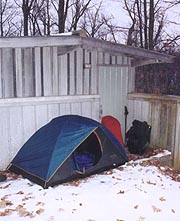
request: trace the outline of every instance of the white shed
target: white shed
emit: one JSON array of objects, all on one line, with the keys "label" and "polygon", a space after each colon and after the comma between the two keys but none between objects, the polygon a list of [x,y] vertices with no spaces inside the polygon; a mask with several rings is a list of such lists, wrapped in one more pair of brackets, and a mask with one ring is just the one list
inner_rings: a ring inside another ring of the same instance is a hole
[{"label": "white shed", "polygon": [[[101,120],[101,116],[107,115],[111,115],[115,117],[120,121],[124,136],[124,106],[128,105],[128,93],[134,91],[135,67],[140,65],[159,62],[172,62],[174,57],[155,52],[91,38],[87,37],[82,37],[77,35],[67,36],[61,36],[39,37],[24,37],[0,38],[0,137],[0,149],[1,153],[0,164],[0,170],[4,170],[23,144],[35,131],[55,117],[60,115],[69,114],[76,114],[89,117],[99,121]],[[132,121],[132,113],[129,122],[129,126]],[[134,108],[130,107],[131,111]]]}]

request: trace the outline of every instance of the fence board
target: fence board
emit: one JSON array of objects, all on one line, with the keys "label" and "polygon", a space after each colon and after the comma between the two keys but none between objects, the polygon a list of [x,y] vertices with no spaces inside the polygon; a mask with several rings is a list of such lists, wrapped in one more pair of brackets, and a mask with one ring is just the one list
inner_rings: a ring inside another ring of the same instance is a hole
[{"label": "fence board", "polygon": [[10,148],[9,141],[9,109],[5,107],[1,107],[0,110],[0,120],[1,124],[0,131],[0,150],[1,154],[0,161],[0,168],[1,170],[6,168],[7,167],[7,163],[11,161],[9,154],[10,156],[10,153],[9,146]]},{"label": "fence board", "polygon": [[59,86],[58,81],[59,83],[58,70],[58,60],[57,51],[57,47],[53,47],[52,50],[52,58],[51,62],[52,66],[52,76],[53,74],[52,82],[53,88],[52,95],[56,96],[57,95],[58,95]]},{"label": "fence board", "polygon": [[36,130],[37,130],[41,127],[45,125],[46,122],[48,122],[48,105],[37,105],[35,106],[35,110],[36,116],[35,114],[36,120]]},{"label": "fence board", "polygon": [[[99,100],[97,101],[93,101],[92,104],[91,110],[93,110],[91,114],[91,118],[97,121],[99,121],[101,117],[100,114],[100,104]],[[82,113],[83,115],[83,112]]]},{"label": "fence board", "polygon": [[176,104],[172,104],[174,105],[169,104],[168,113],[168,127],[167,142],[167,146],[170,147],[171,147],[172,154],[174,155],[175,140],[176,132],[176,127],[175,127],[177,119],[179,115],[178,114],[178,103]]},{"label": "fence board", "polygon": [[[180,167],[180,135],[179,137],[180,131],[180,117],[177,117],[176,121],[176,125],[175,132],[176,130],[175,137],[174,153],[173,157],[174,155],[174,165],[175,169],[178,169],[179,171]],[[177,108],[177,116],[180,116],[180,104],[178,101]]]},{"label": "fence board", "polygon": [[79,48],[76,53],[76,76],[77,78],[76,83],[77,81],[76,90],[77,95],[79,95],[83,94],[83,49],[81,48]]},{"label": "fence board", "polygon": [[48,119],[50,120],[54,118],[59,116],[60,115],[59,106],[58,104],[49,104],[48,107]]},{"label": "fence board", "polygon": [[108,64],[109,66],[110,62],[110,54],[108,53],[104,53],[104,64]]},{"label": "fence board", "polygon": [[92,118],[92,103],[89,101],[85,102],[83,102],[82,105],[82,115],[87,117]]},{"label": "fence board", "polygon": [[116,64],[116,56],[111,55],[111,58],[110,63],[112,64]]},{"label": "fence board", "polygon": [[69,66],[68,64],[69,68],[69,95],[74,95],[75,93],[75,79],[76,81],[75,76],[75,53],[73,50],[70,54],[69,52]]},{"label": "fence board", "polygon": [[[125,128],[124,121],[124,109],[126,105],[127,107],[127,99],[128,83],[128,67],[121,67],[123,68],[118,68],[118,72],[122,73],[120,75],[119,73],[119,78],[118,78],[116,83],[117,85],[117,89],[119,86],[119,104],[120,106],[118,110],[119,112],[119,119],[121,119],[121,124],[122,130],[123,132]],[[119,83],[120,81],[120,87],[119,85],[118,81]]]},{"label": "fence board", "polygon": [[127,131],[132,125],[133,120],[135,119],[134,112],[134,101],[129,99],[128,98],[128,103],[127,107],[128,109],[127,124],[127,129],[126,127]]},{"label": "fence board", "polygon": [[58,61],[60,73],[59,74],[60,78],[59,76],[59,95],[67,95],[68,87],[67,76],[68,78],[67,72],[68,74],[67,67],[67,54],[60,56],[59,57],[59,63]]},{"label": "fence board", "polygon": [[80,103],[72,103],[71,106],[71,113],[78,115],[82,115],[82,104]]},{"label": "fence board", "polygon": [[41,96],[42,94],[42,83],[41,68],[41,51],[40,47],[38,47],[34,49],[35,57],[34,61],[35,65],[35,95],[37,96]]},{"label": "fence board", "polygon": [[22,111],[23,127],[22,125],[23,129],[23,131],[22,138],[23,138],[22,145],[36,130],[36,121],[35,110],[35,106],[33,105],[26,105],[26,104],[22,106]]},{"label": "fence board", "polygon": [[123,63],[123,59],[122,55],[118,55],[120,56],[117,56],[117,64],[122,65]]},{"label": "fence board", "polygon": [[19,146],[21,146],[22,142],[23,127],[22,114],[22,107],[17,107],[17,106],[15,107],[10,107],[9,112],[9,123],[10,125],[9,130],[10,144],[9,142],[10,154],[10,159],[12,159],[19,149]]},{"label": "fence board", "polygon": [[140,122],[142,119],[142,110],[143,112],[142,107],[142,101],[136,100],[134,102],[134,114],[138,120],[139,118]]},{"label": "fence board", "polygon": [[135,91],[135,69],[130,67],[129,66],[128,72],[127,76],[128,74],[128,92],[131,93]]},{"label": "fence board", "polygon": [[141,116],[142,121],[147,121],[149,124],[149,116],[150,106],[149,102],[145,101],[143,102],[142,103],[142,118]]},{"label": "fence board", "polygon": [[98,61],[98,65],[102,65],[104,62],[104,53],[101,51],[97,52],[98,54],[98,59],[97,57]]},{"label": "fence board", "polygon": [[60,113],[60,115],[66,115],[71,114],[71,104],[69,103],[63,103],[59,105]]},{"label": "fence board", "polygon": [[43,75],[44,91],[44,96],[51,96],[52,94],[52,73],[51,60],[52,58],[51,49],[50,47],[47,47],[43,48]]},{"label": "fence board", "polygon": [[24,96],[26,97],[30,97],[31,95],[31,97],[35,95],[34,90],[35,86],[34,88],[34,83],[33,66],[33,55],[32,48],[25,48],[24,50],[23,48],[24,54],[24,64],[23,77],[23,81],[24,89],[23,87],[24,92]]},{"label": "fence board", "polygon": [[19,97],[23,97],[23,78],[22,74],[23,70],[22,63],[22,52],[21,48],[16,48],[15,51],[15,57],[16,71],[15,69],[16,75],[16,96]]},{"label": "fence board", "polygon": [[6,48],[2,50],[2,80],[3,92],[3,96],[1,97],[5,98],[14,97],[14,79],[13,72],[14,74],[13,67],[13,50],[8,48],[6,50]]},{"label": "fence board", "polygon": [[[111,104],[111,110],[113,114],[114,117],[118,117],[114,114],[118,111],[115,110],[119,110],[117,108],[117,103],[119,102],[113,102],[113,101],[115,98],[119,100],[121,100],[121,99],[117,90],[118,90],[117,81],[117,72],[116,68],[111,68],[109,69],[110,73],[110,81],[106,83],[110,83],[111,85],[110,93],[111,99],[110,106]],[[109,98],[107,101],[108,103]],[[118,83],[120,83],[119,81]],[[113,86],[113,90],[112,88]],[[120,86],[119,88],[121,88]],[[120,113],[120,110],[119,111]]]},{"label": "fence board", "polygon": [[[108,79],[106,81],[106,75],[105,77],[106,71],[105,72],[106,68],[104,67],[100,67],[99,70],[100,74],[99,72],[99,92],[101,96],[101,100],[102,110],[102,115],[108,114],[105,112],[104,114],[104,110],[105,111],[103,107],[107,107],[110,105],[107,106],[106,103],[107,99],[104,99],[105,96],[106,98],[107,93],[106,95],[107,92],[106,87]],[[102,95],[103,95],[104,95],[103,98]]]},{"label": "fence board", "polygon": [[92,51],[91,60],[91,94],[98,94],[98,78],[99,74],[98,76],[97,65],[97,51]]},{"label": "fence board", "polygon": [[[110,67],[106,67],[105,69],[104,67],[104,72],[103,77],[101,73],[101,75],[104,79],[103,80],[103,91],[100,93],[104,102],[103,109],[103,115],[107,115],[112,114],[111,108],[112,106],[112,99],[113,99],[111,95],[112,92],[111,87],[111,74]],[[102,82],[102,80],[99,81]]]},{"label": "fence board", "polygon": [[83,57],[84,55],[83,61],[84,59],[84,63],[83,67],[84,66],[83,81],[83,94],[90,94],[90,69],[85,67],[87,66],[85,65],[91,65],[90,62],[90,55],[89,51],[84,50]]},{"label": "fence board", "polygon": [[123,55],[122,58],[122,64],[124,65],[128,65],[128,57]]},{"label": "fence board", "polygon": [[0,49],[0,98],[2,98],[3,94],[2,93],[3,89],[2,84],[2,49]]},{"label": "fence board", "polygon": [[168,106],[167,104],[163,102],[163,103],[160,104],[159,121],[160,125],[159,123],[159,133],[164,136],[160,136],[159,138],[159,142],[160,146],[165,147],[169,148],[168,147],[167,141],[168,127],[168,118],[171,117],[167,115],[169,115],[168,112]]}]

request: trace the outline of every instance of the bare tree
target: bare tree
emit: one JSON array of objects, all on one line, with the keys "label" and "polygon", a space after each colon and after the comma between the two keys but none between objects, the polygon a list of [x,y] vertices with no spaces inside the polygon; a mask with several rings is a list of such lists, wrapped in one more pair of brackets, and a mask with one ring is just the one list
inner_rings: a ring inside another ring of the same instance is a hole
[{"label": "bare tree", "polygon": [[51,0],[22,0],[24,1],[19,0],[15,0],[16,4],[22,9],[22,13],[23,27],[24,36],[31,35],[50,35],[51,27],[51,16],[50,14]]},{"label": "bare tree", "polygon": [[73,0],[71,7],[71,13],[69,21],[70,24],[68,28],[69,31],[76,30],[77,30],[78,24],[83,15],[85,14],[89,7],[93,7],[89,4],[93,1],[91,0]]},{"label": "bare tree", "polygon": [[54,0],[56,1],[51,0],[52,4],[53,5],[58,17],[57,22],[55,22],[58,27],[58,32],[61,33],[65,32],[65,30],[71,31],[73,30],[77,30],[79,21],[86,12],[87,11],[89,6],[92,1],[93,0]]},{"label": "bare tree", "polygon": [[85,11],[84,15],[83,15],[78,27],[85,30],[88,34],[89,36],[101,39],[106,40],[117,42],[118,42],[118,34],[122,32],[123,31],[121,27],[119,27],[113,23],[114,17],[111,15],[107,15],[103,13],[103,3],[102,1],[98,4],[92,6],[94,7],[90,7]]},{"label": "bare tree", "polygon": [[[154,43],[155,45],[154,39],[155,41],[154,36],[154,32],[155,16],[156,12],[155,11],[155,7],[154,0],[150,0],[149,13],[149,49],[152,49],[150,50],[154,49]],[[161,34],[159,33],[158,33],[159,35]],[[145,0],[144,3],[145,5]],[[158,39],[158,36],[157,37]]]},{"label": "bare tree", "polygon": [[144,48],[150,49],[154,49],[159,41],[163,32],[164,25],[165,19],[165,10],[164,8],[160,6],[160,1],[158,0],[155,4],[154,0],[134,0],[132,1],[128,0],[124,0],[124,7],[125,9],[128,13],[132,22],[132,24],[129,30],[127,44],[138,46]]},{"label": "bare tree", "polygon": [[16,8],[14,8],[12,3],[7,0],[0,0],[0,35],[1,37],[6,36],[14,35],[16,32],[15,22],[13,21],[14,19],[18,14],[16,10]]},{"label": "bare tree", "polygon": [[137,44],[137,36],[136,38],[137,27],[136,29],[137,23],[136,8],[136,2],[133,2],[130,6],[127,1],[124,1],[125,7],[125,8],[127,11],[132,23],[131,26],[132,27],[129,27],[127,38],[127,45],[132,45],[136,46]]},{"label": "bare tree", "polygon": [[147,6],[147,2],[148,1],[144,0],[144,47],[147,48],[148,48],[148,19]]},{"label": "bare tree", "polygon": [[63,0],[52,0],[52,4],[54,7],[55,12],[56,10],[57,16],[57,22],[53,22],[58,26],[58,32],[61,33],[65,32],[65,28],[68,12],[69,8],[71,7],[70,2],[70,0],[65,0],[67,1]]},{"label": "bare tree", "polygon": [[24,36],[28,36],[29,32],[29,23],[31,12],[33,8],[33,4],[34,4],[36,0],[14,0],[16,4],[20,9],[21,7],[23,20],[23,32]]},{"label": "bare tree", "polygon": [[[89,30],[87,32],[92,32],[92,36],[95,36],[101,38],[107,38],[107,36],[111,36],[112,41],[116,41],[116,34],[119,29],[112,22],[113,19],[110,15],[109,17],[104,15],[101,10],[102,10],[101,6],[94,9],[95,3],[91,0],[22,0],[15,0],[17,6],[21,9],[22,15],[21,19],[23,23],[24,36],[31,35],[49,35],[55,31],[61,33],[67,31],[71,31],[76,30],[83,27],[87,29],[88,25],[86,24],[91,23],[91,31]],[[87,22],[85,18],[88,18],[88,22]],[[102,5],[102,3],[99,4]]]},{"label": "bare tree", "polygon": [[180,4],[180,0],[164,0],[164,2],[168,4],[172,7],[177,5]]},{"label": "bare tree", "polygon": [[[168,13],[171,8],[178,4],[180,5],[180,0],[163,0],[165,1],[157,0],[158,1],[150,0],[134,0],[132,1],[128,0],[124,0],[124,7],[128,14],[131,21],[131,25],[129,28],[127,38],[127,44],[152,50],[166,51],[167,53],[171,53],[179,47],[180,34],[176,33],[171,33],[166,24],[171,24],[178,25],[178,22],[174,21],[170,21],[167,16]],[[167,3],[162,6],[161,2]]]},{"label": "bare tree", "polygon": [[33,4],[32,10],[30,14],[30,27],[31,35],[40,35],[44,34],[42,32],[42,27],[44,26],[42,26],[44,19],[45,4],[45,0],[35,0]]},{"label": "bare tree", "polygon": [[67,16],[67,14],[69,6],[69,0],[66,1],[66,4],[64,0],[59,0],[58,11],[57,9],[58,13],[58,19],[59,29],[59,33],[63,33],[65,30],[65,24]]},{"label": "bare tree", "polygon": [[[3,17],[2,19],[3,15],[3,9],[2,0],[0,0],[0,24],[1,38],[3,35]],[[6,2],[7,2],[7,1],[6,0]]]},{"label": "bare tree", "polygon": [[23,0],[22,3],[23,20],[24,24],[24,36],[28,36],[29,23],[28,23],[30,16],[30,15],[34,1],[35,0]]},{"label": "bare tree", "polygon": [[43,23],[44,29],[44,35],[50,35],[51,29],[51,22],[50,7],[50,0],[46,0],[45,2],[44,13],[44,19]]},{"label": "bare tree", "polygon": [[[95,7],[95,10],[92,10],[88,9],[85,14],[84,13],[83,19],[80,25],[80,28],[84,29],[88,34],[88,35],[92,37],[96,37],[98,36],[100,37],[98,33],[98,32],[100,29],[104,24],[103,17],[100,12],[102,4],[101,2],[98,7]],[[101,33],[100,35],[102,36]]]}]

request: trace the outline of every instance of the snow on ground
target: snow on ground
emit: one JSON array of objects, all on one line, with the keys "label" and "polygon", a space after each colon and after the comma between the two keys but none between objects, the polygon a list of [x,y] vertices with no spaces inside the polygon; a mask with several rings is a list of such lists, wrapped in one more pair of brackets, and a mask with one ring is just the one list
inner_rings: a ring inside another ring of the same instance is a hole
[{"label": "snow on ground", "polygon": [[94,175],[88,178],[72,182],[67,184],[63,184],[45,189],[33,183],[26,179],[20,178],[13,179],[9,176],[6,182],[0,183],[0,221],[13,220],[24,221],[28,220],[45,221],[95,221],[161,221],[180,221],[180,209],[179,205],[180,195],[180,182],[176,182],[166,175],[156,166],[146,166],[139,164],[128,163],[128,164],[120,167],[116,169],[110,170],[98,175]]}]

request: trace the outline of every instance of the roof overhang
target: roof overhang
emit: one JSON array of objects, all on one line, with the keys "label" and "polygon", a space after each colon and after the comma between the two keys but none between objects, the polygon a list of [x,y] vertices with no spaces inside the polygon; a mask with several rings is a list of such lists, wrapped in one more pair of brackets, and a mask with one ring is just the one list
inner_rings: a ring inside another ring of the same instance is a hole
[{"label": "roof overhang", "polygon": [[131,65],[135,67],[149,64],[158,63],[173,63],[175,58],[174,56],[165,54],[158,52],[150,50],[134,47],[125,45],[97,39],[89,38],[84,38],[81,40],[83,45],[90,48],[97,48],[102,50],[106,52],[119,54],[123,54],[131,58]]},{"label": "roof overhang", "polygon": [[173,63],[175,58],[174,56],[169,55],[157,52],[139,48],[111,42],[97,39],[88,37],[83,37],[74,35],[68,36],[62,35],[58,36],[49,36],[41,37],[43,36],[33,37],[12,37],[0,38],[0,48],[4,48],[31,47],[55,46],[59,47],[58,51],[59,55],[64,54],[72,50],[77,47],[81,47],[86,48],[92,50],[97,50],[107,52],[113,55],[119,55],[119,54],[123,55],[123,54],[131,58],[131,65],[135,67],[148,64],[157,63]]}]

